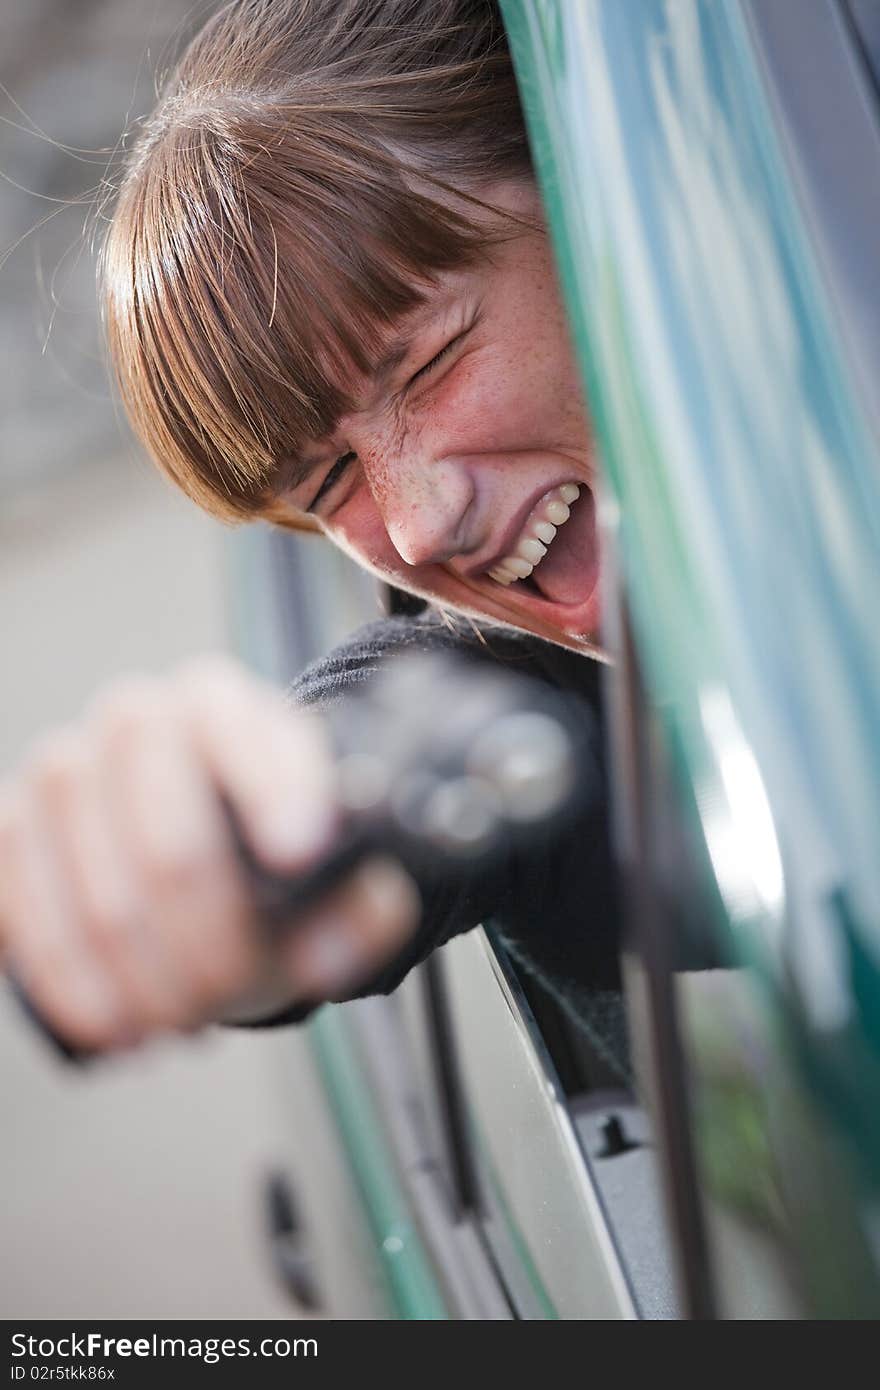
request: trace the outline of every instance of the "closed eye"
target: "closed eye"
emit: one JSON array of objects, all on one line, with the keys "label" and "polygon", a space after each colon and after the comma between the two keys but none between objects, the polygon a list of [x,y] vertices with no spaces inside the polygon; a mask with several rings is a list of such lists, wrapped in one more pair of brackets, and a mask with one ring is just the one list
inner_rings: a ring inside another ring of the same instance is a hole
[{"label": "closed eye", "polygon": [[318,491],[313,498],[306,510],[311,512],[320,500],[329,493],[341,477],[345,470],[357,457],[356,453],[349,451],[338,458],[325,477]]},{"label": "closed eye", "polygon": [[473,323],[456,335],[433,357],[410,378],[407,386],[411,385],[431,372],[459,343],[472,329]]}]

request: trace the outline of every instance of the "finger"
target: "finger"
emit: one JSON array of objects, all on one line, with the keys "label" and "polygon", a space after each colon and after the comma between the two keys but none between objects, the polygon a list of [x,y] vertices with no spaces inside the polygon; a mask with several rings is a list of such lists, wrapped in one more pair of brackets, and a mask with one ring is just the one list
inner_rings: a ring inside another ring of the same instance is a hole
[{"label": "finger", "polygon": [[124,1011],[114,981],[78,930],[71,904],[37,809],[35,798],[22,789],[6,801],[0,821],[0,876],[6,955],[5,966],[11,970],[35,1007],[65,1038],[88,1048],[107,1047],[124,1033]]},{"label": "finger", "polygon": [[38,815],[47,852],[52,861],[52,872],[69,920],[69,930],[78,947],[114,985],[127,1040],[134,1041],[144,1031],[144,975],[149,973],[149,956],[142,940],[142,923],[136,891],[124,857],[114,839],[106,808],[102,802],[92,746],[82,734],[60,734],[48,739],[32,764],[28,785]]},{"label": "finger", "polygon": [[150,688],[128,692],[125,701],[104,714],[99,764],[106,802],[113,810],[114,830],[135,879],[143,914],[142,942],[150,950],[150,1021],[153,1026],[183,1027],[207,1017],[216,1004],[241,990],[257,967],[260,955],[247,895],[223,814],[205,767],[197,757],[182,718],[166,691]]},{"label": "finger", "polygon": [[333,763],[326,731],[320,719],[303,711],[291,711],[278,691],[249,677],[235,665],[213,657],[190,667],[181,678],[189,726],[200,754],[217,784],[226,792],[235,809],[247,841],[267,867],[289,872],[306,867],[331,844],[338,820],[333,793]]},{"label": "finger", "polygon": [[411,878],[394,859],[375,857],[363,863],[305,924],[296,929],[281,952],[282,964],[301,997],[317,1000],[343,999],[385,965],[400,951],[419,923],[421,906],[417,888]]},{"label": "finger", "polygon": [[[109,798],[101,767],[101,747],[80,737],[77,757],[42,785],[42,813],[80,934],[86,939],[115,982],[124,1007],[127,1038],[132,1041],[154,1031],[192,1020],[198,1009],[199,992],[191,990],[187,972],[203,970],[209,980],[217,967],[209,945],[191,964],[184,950],[167,964],[163,959],[168,949],[156,941],[156,932],[164,930],[166,913],[157,910],[131,854],[112,791]],[[154,815],[162,816],[160,800],[152,807]],[[182,938],[191,923],[185,922]]]}]

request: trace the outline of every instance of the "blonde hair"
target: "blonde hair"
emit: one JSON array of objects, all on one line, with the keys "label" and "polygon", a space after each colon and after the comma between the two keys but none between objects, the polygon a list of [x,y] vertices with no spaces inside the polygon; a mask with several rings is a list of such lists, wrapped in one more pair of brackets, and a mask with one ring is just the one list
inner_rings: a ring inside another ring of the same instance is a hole
[{"label": "blonde hair", "polygon": [[347,386],[353,371],[367,373],[392,324],[418,303],[434,275],[473,261],[486,246],[485,224],[477,216],[479,189],[492,181],[528,172],[529,159],[514,77],[496,4],[474,0],[232,0],[208,22],[186,51],[139,141],[120,192],[102,256],[103,300],[109,346],[123,402],[137,434],[164,471],[198,504],[229,520],[271,513],[288,462],[310,441],[328,436],[351,403]]}]

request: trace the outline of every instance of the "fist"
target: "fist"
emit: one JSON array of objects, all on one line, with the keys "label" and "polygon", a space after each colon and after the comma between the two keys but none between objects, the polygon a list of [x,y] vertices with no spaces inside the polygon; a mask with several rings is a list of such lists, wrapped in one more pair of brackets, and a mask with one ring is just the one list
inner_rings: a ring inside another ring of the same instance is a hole
[{"label": "fist", "polygon": [[193,1030],[206,1022],[264,1017],[291,1004],[344,997],[395,955],[417,924],[420,906],[414,884],[393,860],[368,860],[289,931],[269,942],[259,928],[221,797],[230,805],[253,854],[270,871],[293,875],[309,868],[332,844],[338,821],[332,758],[320,717],[289,707],[280,693],[224,658],[202,658],[165,679],[130,679],[100,695],[81,722],[48,735],[30,752],[16,775],[0,785],[0,966],[13,973],[40,1013],[70,1044],[100,1051],[128,1047],[157,1032]]}]

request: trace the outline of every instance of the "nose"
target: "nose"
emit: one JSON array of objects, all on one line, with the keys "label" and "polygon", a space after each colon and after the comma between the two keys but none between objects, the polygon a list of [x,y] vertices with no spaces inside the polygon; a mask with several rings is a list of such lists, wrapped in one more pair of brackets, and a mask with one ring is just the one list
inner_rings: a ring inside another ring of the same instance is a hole
[{"label": "nose", "polygon": [[441,563],[470,550],[469,536],[475,492],[474,480],[465,464],[453,458],[433,459],[415,456],[397,458],[383,468],[365,468],[372,493],[393,546],[403,561],[411,566]]}]

